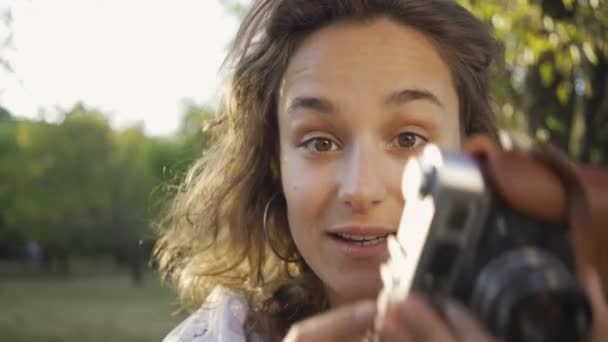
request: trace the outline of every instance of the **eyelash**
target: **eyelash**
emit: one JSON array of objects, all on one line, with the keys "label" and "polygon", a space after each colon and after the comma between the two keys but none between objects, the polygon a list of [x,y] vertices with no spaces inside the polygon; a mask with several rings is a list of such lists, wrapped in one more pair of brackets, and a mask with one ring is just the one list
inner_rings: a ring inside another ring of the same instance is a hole
[{"label": "eyelash", "polygon": [[[302,143],[302,146],[308,150],[313,153],[325,153],[329,152],[334,151],[338,148],[338,144],[333,141],[332,139],[325,137],[315,137],[308,139]],[[332,148],[330,150],[326,151],[322,151],[314,150],[312,146],[316,142],[320,142],[322,141],[327,142],[331,144],[332,144]]]},{"label": "eyelash", "polygon": [[[409,132],[401,132],[391,141],[391,145],[397,148],[402,148],[410,150],[419,148],[420,147],[428,142],[427,138],[420,134],[407,131]],[[301,145],[308,150],[313,153],[325,153],[334,151],[338,149],[339,145],[331,139],[326,137],[313,137],[303,142]],[[413,146],[409,147],[400,146],[399,139],[403,135],[412,136],[418,140]],[[325,142],[331,144],[330,150],[320,151],[314,148],[314,142]]]},{"label": "eyelash", "polygon": [[[428,143],[429,140],[421,134],[409,131],[405,131],[407,132],[400,132],[393,140],[393,144],[396,148],[400,148],[415,149],[419,148],[425,144]],[[414,143],[414,146],[408,147],[404,147],[400,146],[398,140],[400,136],[405,135],[406,135],[415,137],[418,141],[417,140],[418,144]]]}]

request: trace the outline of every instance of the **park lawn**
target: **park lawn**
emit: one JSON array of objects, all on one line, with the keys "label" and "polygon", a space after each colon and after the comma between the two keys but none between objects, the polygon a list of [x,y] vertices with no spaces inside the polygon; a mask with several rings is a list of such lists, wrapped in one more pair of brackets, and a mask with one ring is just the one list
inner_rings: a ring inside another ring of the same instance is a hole
[{"label": "park lawn", "polygon": [[8,342],[57,341],[67,342],[76,341],[88,342],[99,341],[160,341],[185,315],[173,315],[177,308],[175,297],[171,290],[161,285],[157,276],[150,274],[142,287],[135,287],[127,274],[113,273],[114,274],[59,277],[17,277],[0,279],[0,340]]}]

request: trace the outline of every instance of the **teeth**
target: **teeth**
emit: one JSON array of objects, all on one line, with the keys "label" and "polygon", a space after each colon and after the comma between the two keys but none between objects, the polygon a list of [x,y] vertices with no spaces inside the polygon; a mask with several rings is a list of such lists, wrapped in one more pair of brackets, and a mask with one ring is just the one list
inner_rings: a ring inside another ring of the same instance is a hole
[{"label": "teeth", "polygon": [[378,244],[385,240],[386,238],[386,236],[382,236],[375,239],[365,241],[357,242],[363,246],[366,246]]},{"label": "teeth", "polygon": [[339,236],[345,239],[360,242],[365,245],[367,244],[376,243],[380,241],[385,238],[389,234],[373,235],[359,235],[344,233],[340,233]]}]

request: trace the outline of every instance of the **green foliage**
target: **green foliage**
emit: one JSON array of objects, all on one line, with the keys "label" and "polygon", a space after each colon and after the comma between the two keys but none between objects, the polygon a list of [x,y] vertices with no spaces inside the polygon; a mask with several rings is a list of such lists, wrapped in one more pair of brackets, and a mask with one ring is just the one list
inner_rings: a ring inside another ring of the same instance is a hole
[{"label": "green foliage", "polygon": [[[497,111],[504,126],[510,129],[523,130],[534,136],[544,137],[582,161],[600,164],[608,164],[608,140],[603,132],[608,130],[608,69],[608,5],[605,0],[482,0],[460,0],[458,1],[491,26],[504,48],[504,62],[499,67],[493,93]],[[514,124],[513,116],[520,117]]]},{"label": "green foliage", "polygon": [[24,237],[39,241],[52,251],[64,251],[71,247],[86,248],[94,231],[95,226],[103,215],[109,211],[108,204],[110,199],[106,182],[110,174],[108,161],[111,153],[110,129],[107,122],[100,113],[87,111],[81,106],[77,106],[66,114],[63,122],[59,125],[23,120],[16,123],[14,136],[17,149],[12,169],[12,176],[14,189],[11,204],[4,209],[12,225],[18,228]]},{"label": "green foliage", "polygon": [[1,106],[0,107],[0,122],[12,119],[12,116],[10,112],[6,109]]},{"label": "green foliage", "polygon": [[146,137],[141,127],[132,127],[119,131],[111,129],[106,114],[79,104],[64,113],[59,124],[15,118],[7,114],[0,118],[0,179],[9,180],[0,183],[0,257],[14,256],[20,252],[14,246],[21,246],[26,239],[40,242],[51,258],[62,259],[75,255],[95,256],[112,255],[117,261],[134,269],[140,269],[145,262],[145,253],[139,242],[154,238],[150,225],[165,204],[169,194],[192,162],[200,155],[207,142],[200,130],[194,129],[198,121],[211,116],[210,111],[193,105],[188,105],[180,133],[174,138]]},{"label": "green foliage", "polygon": [[[151,239],[150,223],[162,210],[169,196],[176,188],[188,167],[209,144],[209,138],[202,130],[204,121],[212,118],[210,109],[187,102],[179,132],[172,138],[147,137],[140,126],[118,131],[112,130],[104,113],[79,104],[65,112],[62,121],[55,123],[18,119],[0,106],[0,253],[0,257],[14,255],[25,240],[39,240],[48,252],[60,259],[74,254],[87,255],[112,255],[119,261],[136,269],[143,259],[139,241]],[[604,0],[458,0],[491,26],[504,47],[504,63],[498,63],[492,91],[496,110],[504,127],[511,130],[525,130],[531,134],[548,140],[585,162],[607,165],[608,161],[608,7]],[[241,13],[247,1],[224,0],[235,13]]]}]

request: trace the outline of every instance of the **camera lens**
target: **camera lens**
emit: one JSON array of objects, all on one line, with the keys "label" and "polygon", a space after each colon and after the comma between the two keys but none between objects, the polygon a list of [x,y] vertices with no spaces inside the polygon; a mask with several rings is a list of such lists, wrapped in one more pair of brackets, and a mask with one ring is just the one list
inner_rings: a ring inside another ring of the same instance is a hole
[{"label": "camera lens", "polygon": [[577,308],[577,299],[568,293],[544,293],[521,299],[515,306],[513,317],[509,329],[512,340],[523,341],[578,341],[582,336],[580,335],[588,324],[584,316],[575,316],[584,312],[584,308]]},{"label": "camera lens", "polygon": [[508,341],[535,342],[557,342],[564,341],[573,342],[580,341],[586,336],[591,320],[591,310],[587,299],[574,277],[558,258],[535,248],[520,248],[503,254],[486,265],[478,276],[473,294],[472,303],[473,309],[492,331],[498,336]]}]

